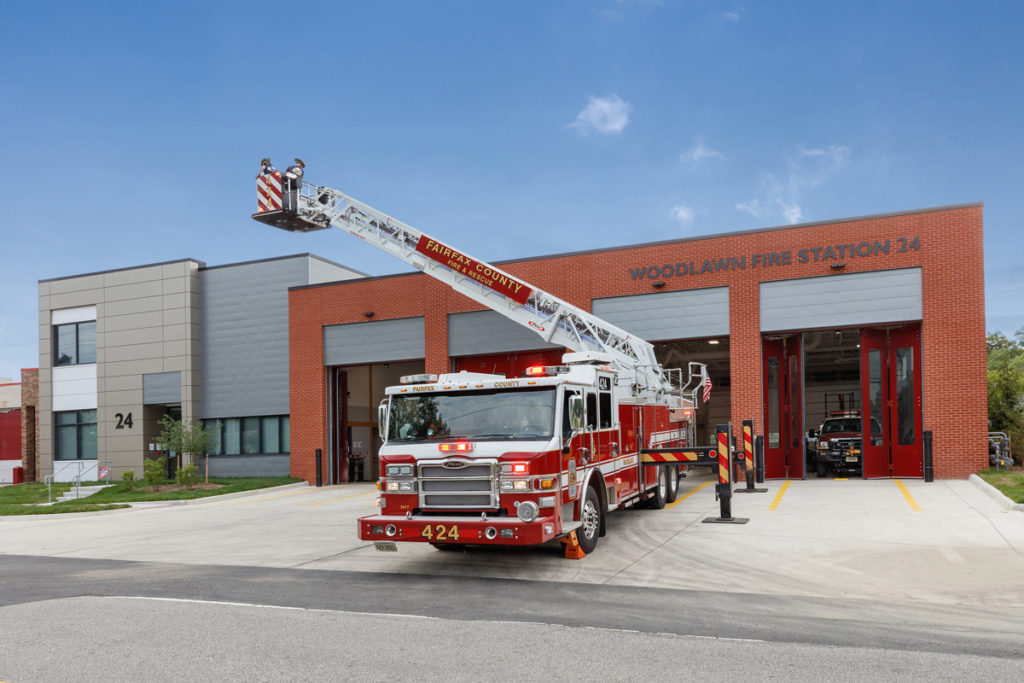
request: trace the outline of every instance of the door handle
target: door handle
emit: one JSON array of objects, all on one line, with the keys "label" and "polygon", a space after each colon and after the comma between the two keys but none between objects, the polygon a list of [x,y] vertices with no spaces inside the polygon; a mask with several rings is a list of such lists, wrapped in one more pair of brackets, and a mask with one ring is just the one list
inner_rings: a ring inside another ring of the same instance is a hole
[{"label": "door handle", "polygon": [[590,453],[589,448],[583,447],[579,449],[581,458],[584,462],[588,462],[590,458]]},{"label": "door handle", "polygon": [[612,441],[610,444],[611,452],[612,456],[617,456],[619,453],[619,446],[618,442]]}]

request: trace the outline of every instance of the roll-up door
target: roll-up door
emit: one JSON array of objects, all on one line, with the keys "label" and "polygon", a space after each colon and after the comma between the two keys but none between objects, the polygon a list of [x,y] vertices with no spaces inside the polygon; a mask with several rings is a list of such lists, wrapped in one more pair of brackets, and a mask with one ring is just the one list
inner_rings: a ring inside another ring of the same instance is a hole
[{"label": "roll-up door", "polygon": [[629,296],[593,299],[593,310],[595,315],[647,341],[688,339],[729,335],[729,298],[728,287],[711,288]]},{"label": "roll-up door", "polygon": [[494,311],[476,311],[448,315],[449,356],[454,357],[531,350],[563,348],[546,342],[537,334]]},{"label": "roll-up door", "polygon": [[842,327],[922,320],[922,289],[920,268],[899,269],[768,282],[760,283],[760,319],[762,332]]},{"label": "roll-up door", "polygon": [[360,364],[425,358],[425,331],[423,317],[324,326],[324,364],[328,366]]},{"label": "roll-up door", "polygon": [[181,403],[181,373],[177,371],[160,373],[149,373],[143,375],[143,405]]}]

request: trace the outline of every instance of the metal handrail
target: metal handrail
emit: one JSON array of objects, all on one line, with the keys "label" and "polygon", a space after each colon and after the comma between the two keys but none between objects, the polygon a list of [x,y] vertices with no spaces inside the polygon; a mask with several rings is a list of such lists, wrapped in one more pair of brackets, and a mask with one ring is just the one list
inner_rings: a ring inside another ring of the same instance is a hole
[{"label": "metal handrail", "polygon": [[74,484],[75,490],[75,499],[78,500],[80,496],[81,475],[75,475],[72,479],[72,483]]},{"label": "metal handrail", "polygon": [[44,476],[44,483],[47,487],[48,493],[48,505],[52,503],[51,489],[53,481],[54,475],[50,474]]}]

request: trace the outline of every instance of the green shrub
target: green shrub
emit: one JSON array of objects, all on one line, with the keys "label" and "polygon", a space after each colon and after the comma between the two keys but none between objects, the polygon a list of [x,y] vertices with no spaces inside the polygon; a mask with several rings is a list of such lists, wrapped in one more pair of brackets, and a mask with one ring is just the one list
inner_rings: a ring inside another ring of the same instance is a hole
[{"label": "green shrub", "polygon": [[125,491],[132,491],[136,484],[135,474],[134,470],[130,469],[125,471],[124,471],[121,478],[124,485]]},{"label": "green shrub", "polygon": [[176,475],[176,483],[192,489],[198,481],[199,477],[198,466],[194,463],[177,470]]},{"label": "green shrub", "polygon": [[144,480],[146,485],[150,487],[154,487],[158,486],[164,482],[166,478],[166,466],[164,457],[150,459],[146,459],[144,463]]}]

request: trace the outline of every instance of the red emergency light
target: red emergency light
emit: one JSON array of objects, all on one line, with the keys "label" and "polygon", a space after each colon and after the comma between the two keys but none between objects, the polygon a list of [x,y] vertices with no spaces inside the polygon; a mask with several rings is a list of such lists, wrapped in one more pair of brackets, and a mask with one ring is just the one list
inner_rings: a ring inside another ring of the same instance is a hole
[{"label": "red emergency light", "polygon": [[446,453],[453,452],[467,452],[472,451],[472,444],[468,442],[457,442],[453,443],[442,443],[438,445],[439,450]]},{"label": "red emergency light", "polygon": [[568,366],[531,366],[526,368],[523,374],[528,377],[540,377],[560,374],[564,374],[568,372]]}]

